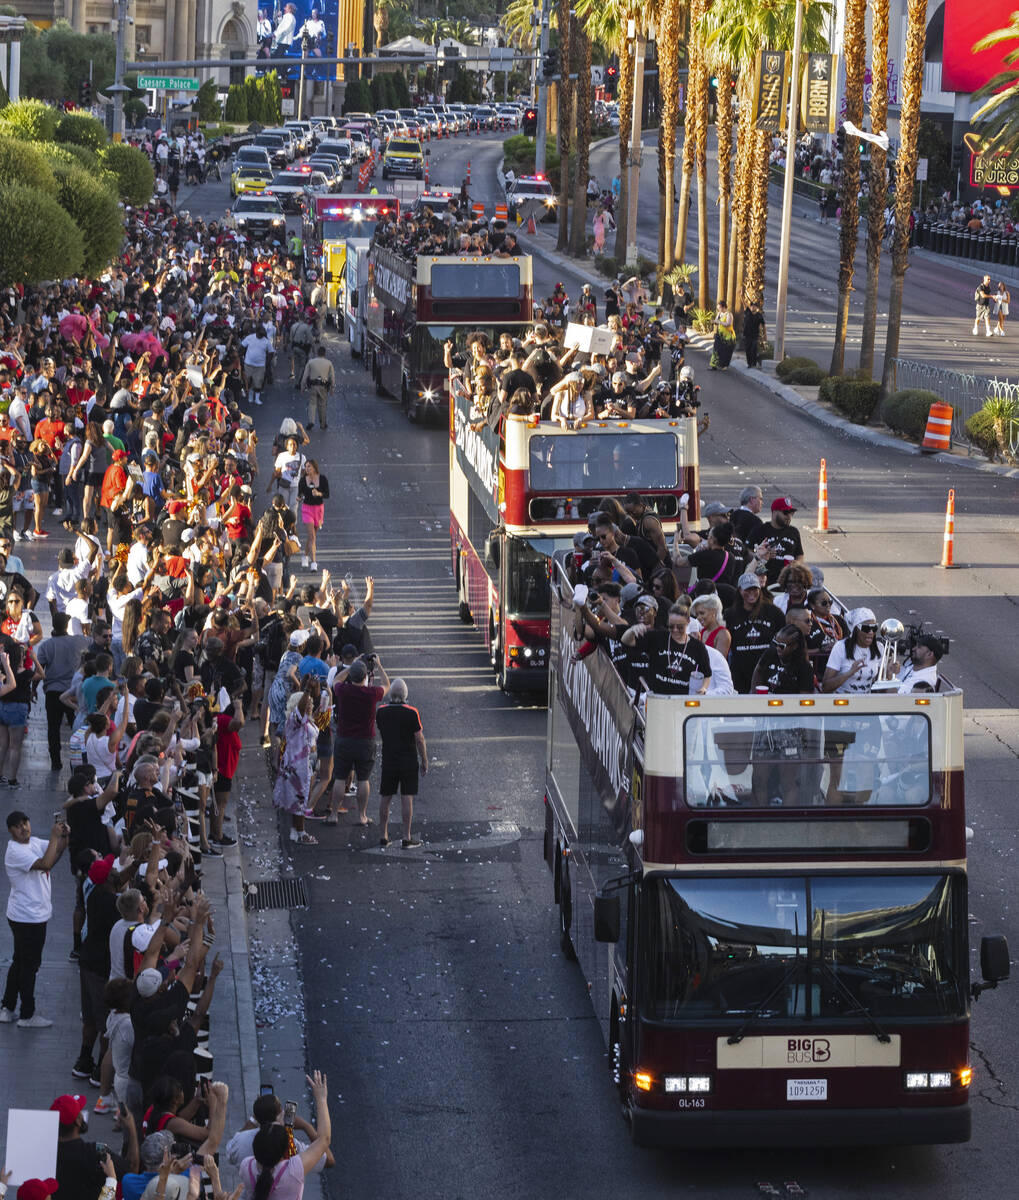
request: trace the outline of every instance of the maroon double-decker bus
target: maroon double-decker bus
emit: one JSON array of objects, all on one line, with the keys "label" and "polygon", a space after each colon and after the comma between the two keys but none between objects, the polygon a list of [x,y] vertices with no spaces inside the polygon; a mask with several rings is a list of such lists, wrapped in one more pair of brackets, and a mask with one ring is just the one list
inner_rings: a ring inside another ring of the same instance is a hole
[{"label": "maroon double-decker bus", "polygon": [[431,415],[445,421],[448,401],[448,372],[445,365],[444,344],[452,340],[455,350],[464,350],[468,335],[480,330],[495,344],[503,331],[521,337],[532,316],[532,269],[530,257],[448,256],[405,256],[387,247],[372,246],[369,257],[369,283],[365,315],[372,376],[379,394],[388,393],[399,398],[412,422]]},{"label": "maroon double-decker bus", "polygon": [[987,937],[980,946],[984,983],[970,985],[963,768],[962,693],[954,689],[924,694],[672,696],[647,694],[638,704],[603,652],[577,659],[571,593],[563,575],[553,592],[544,851],[552,876],[563,950],[579,959],[610,1051],[615,1083],[637,1144],[680,1147],[942,1143],[970,1138],[970,1000],[1008,975],[1008,949],[1002,937]]}]

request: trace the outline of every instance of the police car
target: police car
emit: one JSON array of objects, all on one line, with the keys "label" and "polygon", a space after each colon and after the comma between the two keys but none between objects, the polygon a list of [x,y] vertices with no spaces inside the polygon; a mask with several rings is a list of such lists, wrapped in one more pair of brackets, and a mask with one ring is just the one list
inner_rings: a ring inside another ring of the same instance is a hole
[{"label": "police car", "polygon": [[557,197],[551,184],[544,175],[519,176],[506,188],[506,196],[509,218],[516,219],[519,208],[534,200],[540,200],[544,205],[546,212],[536,219],[555,222],[556,218]]}]

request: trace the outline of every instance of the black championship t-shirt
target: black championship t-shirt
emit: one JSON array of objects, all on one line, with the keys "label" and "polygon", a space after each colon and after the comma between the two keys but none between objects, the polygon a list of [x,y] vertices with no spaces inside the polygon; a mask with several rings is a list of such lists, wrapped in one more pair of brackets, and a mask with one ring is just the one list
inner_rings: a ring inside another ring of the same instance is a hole
[{"label": "black championship t-shirt", "polygon": [[666,629],[652,631],[642,640],[648,652],[649,666],[649,684],[654,692],[666,694],[688,694],[690,677],[698,670],[706,679],[712,675],[709,657],[703,643],[688,636],[685,643],[676,643]]},{"label": "black championship t-shirt", "polygon": [[729,658],[734,687],[738,692],[749,693],[754,669],[762,653],[769,648],[773,637],[786,622],[785,615],[775,605],[763,604],[756,615],[750,615],[740,604],[724,611],[724,622],[731,635],[731,646]]},{"label": "black championship t-shirt", "polygon": [[761,656],[757,665],[757,677],[761,686],[766,686],[771,694],[809,694],[815,691],[814,671],[808,662],[801,659],[782,660],[774,647],[769,647]]},{"label": "black championship t-shirt", "polygon": [[422,727],[418,711],[407,703],[391,701],[378,707],[376,711],[376,725],[382,741],[382,763],[404,766],[413,766],[417,760],[415,735]]},{"label": "black championship t-shirt", "polygon": [[771,544],[775,546],[776,552],[773,558],[769,559],[766,565],[767,573],[766,578],[769,586],[776,582],[781,571],[786,566],[785,557],[796,559],[804,553],[799,531],[795,527],[790,526],[781,531],[777,531],[771,526],[766,526],[766,536],[771,540]]}]

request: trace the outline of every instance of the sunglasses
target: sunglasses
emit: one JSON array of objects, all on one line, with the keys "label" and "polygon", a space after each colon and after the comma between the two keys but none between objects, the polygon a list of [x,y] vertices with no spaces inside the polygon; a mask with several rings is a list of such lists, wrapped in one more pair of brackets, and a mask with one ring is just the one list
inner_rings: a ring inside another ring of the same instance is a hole
[{"label": "sunglasses", "polygon": [[876,633],[878,629],[877,624],[862,624],[858,627],[861,632],[868,633]]},{"label": "sunglasses", "polygon": [[832,602],[830,598],[816,598],[813,603],[821,607],[831,607]]}]

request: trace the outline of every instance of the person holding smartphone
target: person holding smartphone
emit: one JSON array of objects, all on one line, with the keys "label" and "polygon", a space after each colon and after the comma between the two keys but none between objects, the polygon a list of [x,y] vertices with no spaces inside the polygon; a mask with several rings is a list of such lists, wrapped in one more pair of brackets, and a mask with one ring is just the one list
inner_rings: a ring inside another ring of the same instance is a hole
[{"label": "person holding smartphone", "polygon": [[258,1130],[252,1141],[252,1155],[244,1159],[240,1166],[240,1175],[247,1193],[257,1200],[299,1200],[303,1193],[305,1175],[314,1169],[327,1153],[331,1142],[331,1121],[328,1106],[327,1080],[324,1074],[316,1070],[307,1080],[313,1092],[316,1111],[317,1136],[308,1148],[291,1156],[289,1132],[283,1125],[272,1123]]}]

